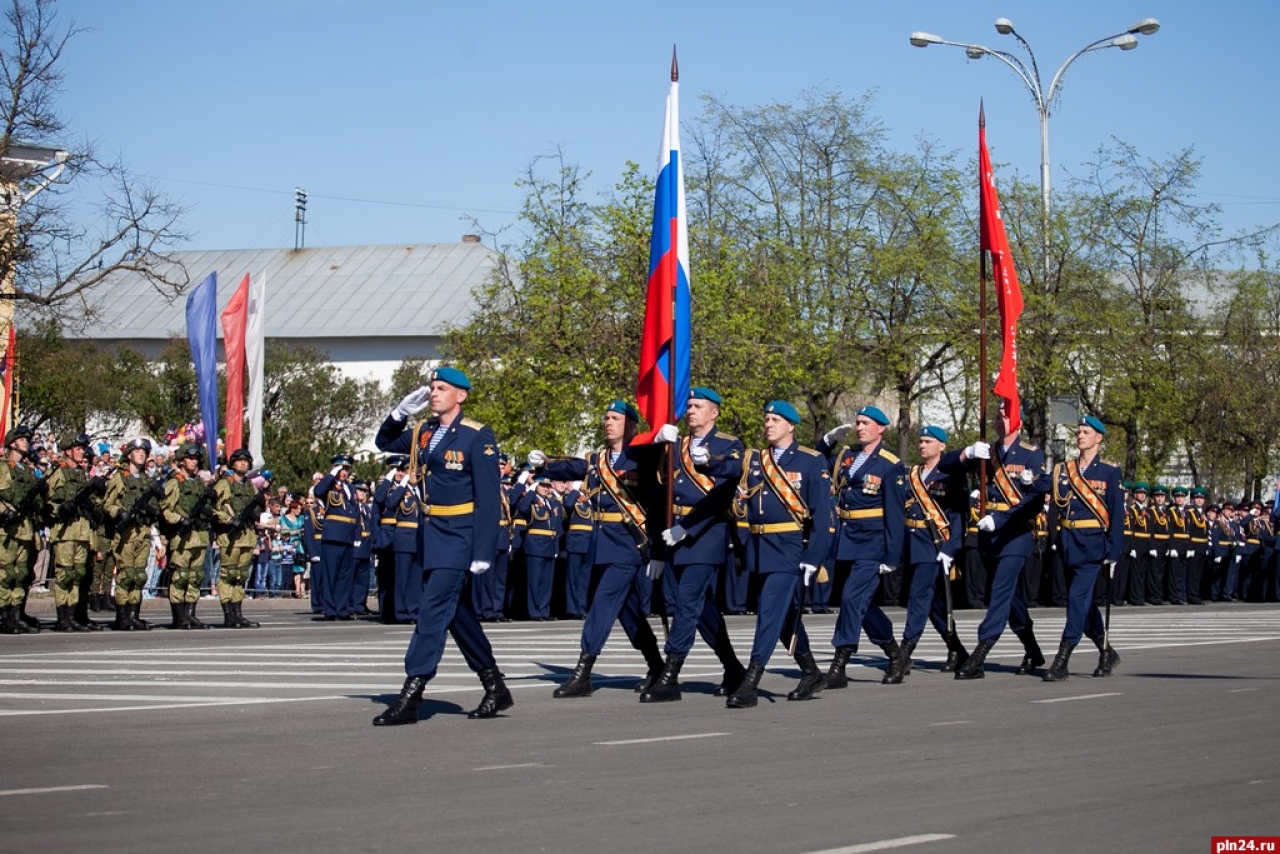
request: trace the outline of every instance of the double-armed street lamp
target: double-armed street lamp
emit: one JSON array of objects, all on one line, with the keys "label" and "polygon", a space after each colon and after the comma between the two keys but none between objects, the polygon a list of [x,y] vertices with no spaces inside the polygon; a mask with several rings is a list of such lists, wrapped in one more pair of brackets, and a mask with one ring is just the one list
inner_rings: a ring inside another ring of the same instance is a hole
[{"label": "double-armed street lamp", "polygon": [[1049,150],[1049,119],[1054,101],[1059,96],[1064,74],[1075,61],[1087,53],[1114,47],[1126,51],[1137,48],[1139,36],[1153,35],[1161,28],[1156,18],[1145,18],[1122,32],[1093,41],[1067,58],[1054,74],[1048,87],[1044,86],[1035,56],[1029,44],[1016,30],[1011,19],[1000,17],[993,23],[999,35],[1012,35],[1022,47],[1030,61],[1029,65],[1017,55],[978,44],[950,41],[928,32],[916,31],[909,36],[912,46],[923,48],[936,44],[963,48],[970,59],[980,59],[985,56],[991,56],[1001,61],[1014,71],[1030,93],[1040,118],[1041,160],[1040,172],[1041,176],[1042,249],[1045,281],[1043,287],[1047,290],[1050,276],[1050,239],[1049,228],[1051,204],[1050,193],[1051,184]]}]

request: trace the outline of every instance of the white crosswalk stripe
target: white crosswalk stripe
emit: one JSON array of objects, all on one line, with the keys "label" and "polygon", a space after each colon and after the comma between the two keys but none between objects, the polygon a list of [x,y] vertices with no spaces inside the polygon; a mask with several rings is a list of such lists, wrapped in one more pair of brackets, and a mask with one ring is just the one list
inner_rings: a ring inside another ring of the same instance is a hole
[{"label": "white crosswalk stripe", "polygon": [[[411,632],[406,628],[365,623],[335,627],[297,624],[284,619],[260,642],[249,641],[247,633],[203,633],[199,639],[154,632],[144,636],[113,637],[107,633],[76,638],[74,648],[42,649],[39,637],[0,646],[0,716],[36,714],[335,700],[348,696],[395,693],[403,677],[403,655]],[[1187,646],[1248,643],[1280,639],[1280,609],[1272,607],[1223,606],[1206,608],[1118,609],[1112,614],[1112,644],[1124,652],[1127,669],[1140,651]],[[486,627],[499,663],[513,692],[547,691],[564,679],[578,658],[581,622],[564,621],[544,624],[516,624]],[[617,625],[596,665],[593,679],[602,684],[627,684],[644,675],[644,662]],[[450,644],[428,694],[478,694],[480,687],[455,648]],[[723,672],[713,653],[698,640],[683,669],[682,681],[715,684]],[[1064,617],[1062,610],[1033,610],[1037,635],[1048,656],[1056,648]],[[820,663],[828,658],[835,615],[811,615],[804,618]],[[930,626],[914,653],[918,674],[936,674],[927,664],[945,659],[945,645]],[[730,618],[730,634],[739,655],[745,662],[753,639],[754,617]],[[988,659],[1004,663],[1021,659],[1022,648],[1008,631]],[[982,613],[962,612],[956,620],[961,639],[971,648]],[[865,642],[853,662],[868,668],[884,666],[884,654]],[[794,671],[795,666],[778,647],[770,663],[771,672]],[[900,633],[904,613],[897,608],[888,612]]]}]

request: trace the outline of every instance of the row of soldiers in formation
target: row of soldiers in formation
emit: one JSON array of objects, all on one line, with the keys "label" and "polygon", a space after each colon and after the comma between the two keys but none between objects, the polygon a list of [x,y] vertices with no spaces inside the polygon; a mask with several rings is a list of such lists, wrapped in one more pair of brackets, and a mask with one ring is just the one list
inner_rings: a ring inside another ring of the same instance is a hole
[{"label": "row of soldiers in formation", "polygon": [[37,477],[29,459],[32,430],[20,424],[4,436],[6,464],[0,466],[0,634],[39,632],[39,623],[25,612],[41,530],[46,530],[53,568],[53,591],[57,631],[93,631],[102,627],[88,618],[89,597],[104,600],[114,566],[115,630],[146,630],[151,626],[139,616],[155,527],[168,540],[169,595],[174,628],[208,628],[196,615],[206,555],[212,544],[219,548],[221,565],[217,589],[226,628],[245,628],[258,626],[243,616],[242,607],[257,540],[255,525],[266,498],[250,478],[253,456],[242,448],[231,453],[226,474],[216,478],[203,468],[203,448],[186,444],[175,453],[174,469],[153,477],[145,469],[152,447],[147,439],[135,439],[124,445],[122,465],[109,475],[90,477],[94,444],[87,435],[72,436],[61,443],[64,453],[58,467],[43,478]]},{"label": "row of soldiers in formation", "polygon": [[[554,696],[579,699],[593,694],[592,670],[616,621],[644,658],[648,672],[636,687],[642,704],[681,699],[679,673],[697,635],[714,650],[725,670],[717,692],[731,709],[753,707],[766,666],[780,643],[803,672],[787,699],[801,701],[848,684],[846,669],[863,633],[890,658],[884,682],[898,684],[911,672],[913,651],[930,621],[949,649],[946,667],[960,680],[983,679],[985,657],[1008,626],[1026,653],[1017,671],[1053,682],[1068,679],[1071,652],[1086,635],[1098,646],[1097,677],[1109,676],[1120,662],[1094,597],[1100,574],[1112,579],[1125,550],[1125,496],[1118,469],[1098,456],[1106,426],[1089,416],[1076,427],[1078,457],[1046,470],[1043,452],[1020,438],[1018,421],[1002,408],[995,424],[999,441],[948,451],[946,430],[927,425],[918,436],[919,465],[907,467],[881,442],[890,420],[876,406],[863,406],[852,423],[827,432],[818,448],[805,448],[794,439],[800,415],[788,401],[770,401],[762,413],[766,447],[753,449],[715,428],[722,399],[710,388],[693,388],[684,408],[687,432],[662,424],[644,443],[635,441],[639,416],[632,404],[614,400],[602,415],[605,447],[584,457],[540,460],[547,483],[521,495],[514,514],[501,482],[500,453],[490,428],[462,414],[472,384],[460,370],[441,367],[427,384],[398,403],[379,430],[376,443],[384,453],[403,455],[403,485],[392,522],[398,532],[415,505],[419,514],[407,582],[418,594],[418,614],[404,663],[407,677],[395,702],[373,721],[378,727],[414,723],[425,686],[435,674],[449,634],[486,691],[472,718],[490,718],[514,704],[483,629],[477,587],[508,555],[511,532],[523,540],[528,563],[531,543],[546,539],[551,560],[557,535],[549,520],[561,513],[569,531],[579,525],[586,538],[587,595],[578,662]],[[1047,503],[1052,542],[1067,579],[1067,623],[1050,667],[1035,637],[1021,580],[1034,545],[1037,520]],[[947,578],[954,578],[970,509],[970,478],[977,473],[982,486],[976,550],[989,580],[987,611],[971,651],[955,633]],[[710,591],[736,533],[757,590],[755,638],[745,663],[736,653]],[[843,579],[829,665],[818,666],[801,614],[828,574]],[[881,579],[902,565],[912,570],[907,617],[900,637],[873,597]],[[642,578],[664,581],[674,605],[669,634],[660,646],[642,606]],[[557,484],[582,483],[571,504],[552,498]]]}]

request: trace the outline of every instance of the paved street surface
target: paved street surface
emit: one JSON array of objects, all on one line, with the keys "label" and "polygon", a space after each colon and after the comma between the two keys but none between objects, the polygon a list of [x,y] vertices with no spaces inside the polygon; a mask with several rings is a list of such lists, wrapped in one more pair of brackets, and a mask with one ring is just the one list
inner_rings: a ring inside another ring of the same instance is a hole
[{"label": "paved street surface", "polygon": [[[1097,655],[1086,643],[1077,650],[1071,680],[1057,685],[1011,674],[1022,653],[1010,632],[994,650],[985,680],[963,684],[935,671],[946,652],[931,628],[915,654],[916,669],[902,686],[882,686],[880,650],[864,645],[849,690],[825,692],[809,703],[786,702],[799,671],[780,649],[771,662],[758,709],[731,711],[710,695],[721,671],[700,642],[685,668],[683,702],[641,707],[631,689],[644,667],[618,627],[597,665],[597,694],[584,700],[554,700],[550,692],[577,660],[579,622],[487,626],[517,706],[498,720],[466,720],[483,692],[451,645],[416,726],[374,729],[369,722],[398,692],[409,629],[370,622],[317,623],[292,600],[245,605],[262,629],[234,631],[62,634],[0,638],[0,716],[4,731],[0,807],[0,851],[286,851],[397,850],[493,852],[697,851],[802,852],[1206,852],[1212,835],[1279,834],[1280,607],[1246,605],[1115,609],[1112,638],[1124,661],[1111,679],[1090,679]],[[1056,649],[1063,616],[1059,609],[1032,611],[1047,656]],[[834,616],[805,618],[824,664]],[[745,659],[755,618],[736,617],[729,626]],[[961,636],[971,647],[980,613],[963,612]],[[167,621],[167,605],[150,602],[143,616]],[[200,615],[212,621],[217,603],[202,602]],[[900,631],[902,611],[889,612]]]}]

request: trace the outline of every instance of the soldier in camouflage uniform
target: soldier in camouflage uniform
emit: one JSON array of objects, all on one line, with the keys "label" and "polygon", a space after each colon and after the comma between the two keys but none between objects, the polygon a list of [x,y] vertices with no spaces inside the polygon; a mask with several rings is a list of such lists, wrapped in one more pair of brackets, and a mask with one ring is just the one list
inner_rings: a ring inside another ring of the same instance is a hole
[{"label": "soldier in camouflage uniform", "polygon": [[112,474],[108,482],[103,502],[104,513],[115,528],[111,546],[116,568],[115,600],[116,612],[115,630],[149,630],[150,626],[139,617],[143,589],[146,583],[148,558],[151,548],[151,526],[159,517],[159,500],[163,495],[163,482],[150,480],[145,473],[145,465],[152,448],[148,439],[134,439],[125,446],[126,467]]},{"label": "soldier in camouflage uniform", "polygon": [[32,431],[24,425],[18,425],[5,436],[6,464],[0,464],[0,634],[19,634],[39,631],[38,621],[24,621],[22,612],[37,553],[37,535],[43,516],[43,482],[36,475],[28,459]]},{"label": "soldier in camouflage uniform", "polygon": [[208,472],[201,471],[202,448],[195,444],[185,444],[175,454],[177,470],[173,478],[166,482],[162,508],[163,521],[169,536],[169,567],[171,571],[169,598],[173,616],[172,628],[188,630],[209,628],[196,615],[206,554],[210,545],[210,531],[213,526],[217,497]]},{"label": "soldier in camouflage uniform", "polygon": [[88,631],[102,628],[87,619],[87,613],[77,618],[77,607],[83,582],[97,548],[97,537],[92,521],[96,497],[105,486],[105,481],[92,481],[86,470],[91,437],[81,434],[62,442],[64,457],[59,467],[49,475],[47,492],[50,548],[54,570],[53,592],[57,617],[54,631]]},{"label": "soldier in camouflage uniform", "polygon": [[215,514],[221,530],[218,541],[221,557],[221,572],[217,585],[217,590],[224,614],[223,628],[254,628],[260,624],[243,618],[242,603],[245,595],[244,586],[250,575],[257,538],[254,526],[261,508],[265,506],[264,498],[247,478],[247,473],[254,463],[249,450],[241,448],[234,451],[229,458],[230,476],[219,480],[215,486]]}]

